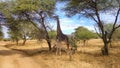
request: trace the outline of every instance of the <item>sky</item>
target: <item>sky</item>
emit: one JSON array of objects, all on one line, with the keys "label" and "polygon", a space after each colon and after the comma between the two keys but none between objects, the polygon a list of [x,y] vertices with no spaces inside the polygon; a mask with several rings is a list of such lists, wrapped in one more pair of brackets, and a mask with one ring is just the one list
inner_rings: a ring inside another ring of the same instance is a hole
[{"label": "sky", "polygon": [[[84,17],[80,17],[80,18],[76,15],[72,17],[70,17],[70,18],[66,16],[64,11],[60,10],[65,6],[65,3],[57,3],[56,6],[57,10],[56,8],[55,14],[59,16],[61,29],[62,30],[64,34],[70,34],[74,32],[76,30],[74,29],[80,26],[83,26],[87,28],[92,31],[96,31],[94,29],[95,22],[92,20]],[[101,19],[105,20],[105,21],[110,23],[113,22],[115,17],[113,17],[115,16],[108,13],[101,13],[100,17],[101,15]],[[52,21],[49,23],[53,26],[53,30],[56,30],[57,26],[56,21]],[[5,35],[5,38],[9,37],[8,36],[7,32],[7,28],[5,27],[3,27],[3,31]],[[120,14],[119,16],[119,23],[120,21]]]},{"label": "sky", "polygon": [[[61,29],[62,29],[63,33],[68,34],[70,34],[76,30],[74,29],[80,26],[83,26],[89,29],[90,30],[94,30],[94,23],[95,25],[94,21],[90,20],[92,19],[83,18],[85,17],[80,17],[80,18],[76,15],[72,17],[68,17],[66,16],[64,11],[62,10],[61,10],[65,5],[65,3],[57,3],[56,5],[57,11],[54,13],[59,16]],[[56,30],[57,27],[56,22],[55,20],[52,24],[53,25],[54,25],[53,29]]]},{"label": "sky", "polygon": [[[60,9],[64,8],[65,4],[66,3],[57,3],[56,5],[57,11],[55,12],[57,16],[58,15],[59,16],[61,28],[63,32],[63,33],[68,34],[70,34],[76,30],[74,29],[80,26],[83,26],[87,28],[92,31],[95,31],[94,26],[95,26],[95,22],[92,20],[84,17],[80,17],[80,18],[76,15],[70,18],[68,18],[65,14],[65,12]],[[112,15],[109,13],[101,13],[100,15],[101,19],[107,22],[108,23],[114,22],[115,16],[114,18],[114,14]],[[52,23],[52,25],[54,25],[53,29],[56,30],[56,22]],[[120,21],[120,14],[119,16],[119,23]]]}]

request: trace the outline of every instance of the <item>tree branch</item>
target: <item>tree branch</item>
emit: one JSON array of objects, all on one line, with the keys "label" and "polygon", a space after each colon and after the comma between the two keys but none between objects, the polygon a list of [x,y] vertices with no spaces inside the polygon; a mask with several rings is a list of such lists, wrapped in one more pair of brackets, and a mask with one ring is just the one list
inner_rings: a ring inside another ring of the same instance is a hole
[{"label": "tree branch", "polygon": [[117,22],[120,11],[120,5],[119,8],[117,12],[117,14],[115,18],[115,19],[112,30],[110,33],[109,37],[109,41],[107,42],[110,42],[113,34],[116,29],[120,27],[120,26],[119,24],[116,28],[115,26]]},{"label": "tree branch", "polygon": [[40,29],[31,19],[28,14],[24,12],[24,14],[25,14],[27,19],[39,30],[40,32]]},{"label": "tree branch", "polygon": [[117,22],[120,11],[120,6],[117,12],[117,16],[116,14],[115,20],[113,25],[113,29],[114,29]]},{"label": "tree branch", "polygon": [[119,28],[120,26],[119,24],[116,28],[115,26],[115,29]]},{"label": "tree branch", "polygon": [[95,12],[95,14],[97,18],[98,22],[96,22],[99,28],[102,35],[101,37],[104,42],[106,42],[106,36],[105,38],[106,35],[105,34],[104,27],[102,22],[98,11],[100,11],[98,9],[97,2],[96,1],[98,0],[95,0],[94,5],[96,6],[92,8],[96,9],[94,10]]},{"label": "tree branch", "polygon": [[94,18],[94,16],[90,14],[86,11],[84,12],[89,15],[95,22],[99,22]]},{"label": "tree branch", "polygon": [[102,38],[102,36],[98,33],[96,27],[95,29],[95,25],[94,27],[96,32],[99,37]]},{"label": "tree branch", "polygon": [[5,26],[6,25],[8,24],[0,24],[1,25]]}]

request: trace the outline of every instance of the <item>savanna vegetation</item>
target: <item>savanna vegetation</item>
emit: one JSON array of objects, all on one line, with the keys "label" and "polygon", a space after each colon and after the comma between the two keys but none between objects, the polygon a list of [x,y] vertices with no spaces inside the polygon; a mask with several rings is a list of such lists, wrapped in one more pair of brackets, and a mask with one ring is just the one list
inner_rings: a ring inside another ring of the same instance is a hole
[{"label": "savanna vegetation", "polygon": [[[1,59],[0,64],[0,68],[53,68],[80,68],[78,67],[85,68],[120,68],[120,37],[120,0],[1,0],[0,3],[0,61]],[[59,14],[56,14],[57,9],[63,11],[61,12],[65,12],[66,17],[70,18],[75,16],[79,22],[80,20],[81,19],[76,17],[82,17],[89,19],[94,22],[94,31],[89,30],[89,29],[84,26],[80,26],[75,28],[73,33],[69,34],[70,35],[65,35],[60,26],[64,26],[65,25],[61,25],[61,21],[59,17]],[[113,18],[111,22],[108,22],[102,18],[103,16],[104,15],[112,15]],[[61,9],[56,8],[57,3],[63,3],[66,5]],[[53,21],[57,21],[57,25],[56,30],[54,30],[52,25]],[[5,34],[4,31],[3,26],[7,28],[7,32],[8,36],[7,38],[4,38]],[[27,57],[25,58],[22,57]]]}]

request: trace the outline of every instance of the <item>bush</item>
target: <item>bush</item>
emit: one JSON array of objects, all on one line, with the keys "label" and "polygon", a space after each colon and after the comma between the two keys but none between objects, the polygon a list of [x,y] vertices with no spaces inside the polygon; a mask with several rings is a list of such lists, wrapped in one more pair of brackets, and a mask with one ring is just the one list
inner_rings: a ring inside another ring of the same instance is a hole
[{"label": "bush", "polygon": [[10,39],[6,38],[4,38],[3,41],[10,41]]}]

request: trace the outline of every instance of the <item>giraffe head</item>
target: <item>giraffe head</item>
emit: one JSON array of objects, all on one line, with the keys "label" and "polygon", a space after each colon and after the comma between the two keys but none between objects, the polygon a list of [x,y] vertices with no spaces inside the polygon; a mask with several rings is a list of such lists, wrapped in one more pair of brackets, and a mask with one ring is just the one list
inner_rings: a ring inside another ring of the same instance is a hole
[{"label": "giraffe head", "polygon": [[52,17],[55,19],[57,19],[60,18],[56,15]]}]

